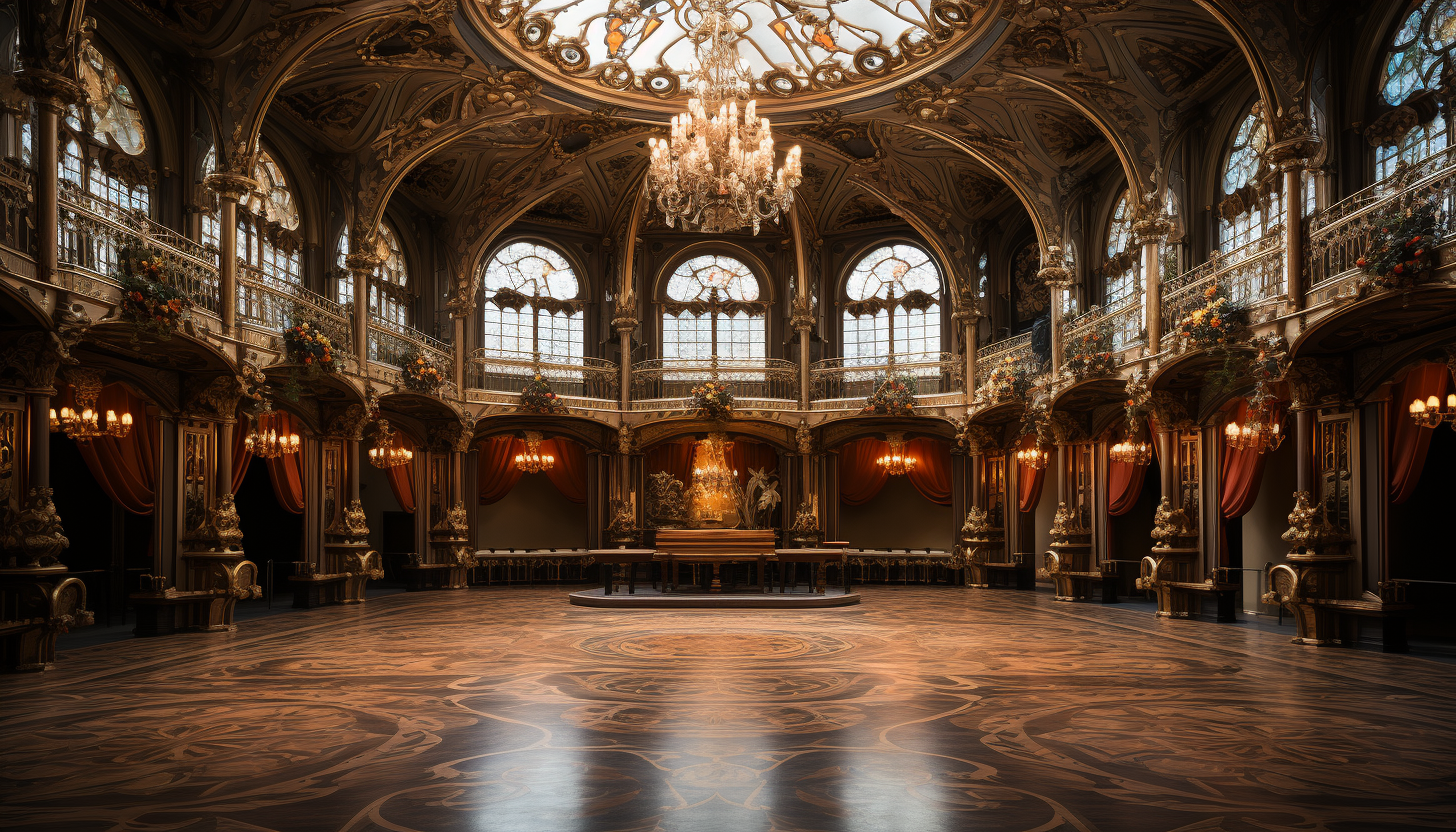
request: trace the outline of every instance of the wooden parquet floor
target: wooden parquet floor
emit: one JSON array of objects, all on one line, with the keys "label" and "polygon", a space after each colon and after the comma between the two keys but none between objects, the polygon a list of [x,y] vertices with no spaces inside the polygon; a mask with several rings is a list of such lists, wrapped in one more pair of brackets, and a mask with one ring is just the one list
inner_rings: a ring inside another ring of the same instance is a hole
[{"label": "wooden parquet floor", "polygon": [[233,634],[128,642],[65,652],[56,672],[0,680],[0,829],[14,830],[364,830],[584,832],[921,831],[1420,830],[1456,828],[1456,668],[1418,658],[1292,646],[1279,634],[1199,622],[1160,622],[1144,612],[1054,603],[1045,593],[866,587],[859,607],[803,611],[611,611],[569,606],[564,589],[523,589],[413,594],[253,621]]}]

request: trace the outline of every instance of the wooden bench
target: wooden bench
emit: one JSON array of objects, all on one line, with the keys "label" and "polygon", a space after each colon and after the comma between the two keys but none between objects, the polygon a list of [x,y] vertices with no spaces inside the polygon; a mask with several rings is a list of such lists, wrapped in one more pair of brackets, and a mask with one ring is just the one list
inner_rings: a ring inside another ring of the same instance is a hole
[{"label": "wooden bench", "polygon": [[230,632],[235,630],[234,613],[237,601],[262,597],[261,587],[256,584],[257,568],[252,562],[238,557],[211,558],[197,555],[190,567],[195,581],[204,585],[192,591],[165,587],[165,579],[148,575],[141,576],[142,590],[129,596],[137,615],[137,624],[132,633],[140,638],[169,635],[182,631],[213,632]]},{"label": "wooden bench", "polygon": [[344,573],[322,574],[315,573],[306,575],[292,575],[288,579],[293,591],[293,608],[302,609],[309,609],[321,606],[344,603],[345,585],[350,576]]},{"label": "wooden bench", "polygon": [[443,590],[451,586],[451,570],[457,567],[451,564],[441,563],[422,563],[407,565],[401,568],[406,580],[406,590],[410,592],[423,591]]},{"label": "wooden bench", "polygon": [[1216,621],[1220,623],[1232,623],[1236,621],[1235,610],[1236,597],[1241,588],[1238,584],[1215,582],[1190,582],[1164,581],[1163,585],[1175,594],[1190,594],[1195,597],[1211,595],[1216,599],[1217,608]]},{"label": "wooden bench", "polygon": [[1341,641],[1346,644],[1353,644],[1357,641],[1353,618],[1374,618],[1381,622],[1381,643],[1383,653],[1406,653],[1409,649],[1406,634],[1406,618],[1415,605],[1404,603],[1393,603],[1370,599],[1309,599],[1303,602],[1316,609],[1336,614],[1341,618]]}]

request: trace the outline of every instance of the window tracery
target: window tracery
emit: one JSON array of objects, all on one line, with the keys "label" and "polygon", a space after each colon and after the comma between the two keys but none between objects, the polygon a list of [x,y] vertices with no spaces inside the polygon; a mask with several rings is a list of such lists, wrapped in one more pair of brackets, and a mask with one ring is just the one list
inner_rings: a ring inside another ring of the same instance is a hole
[{"label": "window tracery", "polygon": [[1113,212],[1108,225],[1106,252],[1107,259],[1103,267],[1104,285],[1103,301],[1105,306],[1114,306],[1141,292],[1141,266],[1139,252],[1135,244],[1132,227],[1134,210],[1124,190]]},{"label": "window tracery", "polygon": [[[396,234],[388,223],[380,223],[377,232],[377,239],[382,260],[368,281],[367,300],[371,318],[403,327],[411,326],[413,298],[411,291],[407,264]],[[350,251],[350,238],[349,229],[346,224],[341,230],[336,246],[336,299],[342,306],[353,303],[353,276],[346,266],[346,259]]]},{"label": "window tracery", "polygon": [[1262,237],[1278,225],[1282,216],[1283,196],[1264,156],[1269,140],[1268,129],[1260,104],[1256,103],[1241,122],[1232,142],[1221,173],[1221,181],[1224,197],[1219,206],[1219,242],[1221,251],[1230,252]]},{"label": "window tracery", "polygon": [[482,267],[482,284],[489,295],[483,305],[483,344],[487,351],[536,355],[551,361],[579,363],[584,355],[584,311],[581,299],[581,282],[569,261],[555,248],[529,241],[516,241],[499,248]]},{"label": "window tracery", "polygon": [[668,279],[662,314],[662,356],[664,360],[685,361],[718,359],[731,360],[760,360],[766,358],[767,307],[759,301],[761,287],[757,277],[745,263],[730,256],[719,254],[706,254],[690,258],[679,264]]},{"label": "window tracery", "polygon": [[[1452,47],[1456,45],[1456,0],[1425,0],[1411,11],[1393,38],[1382,69],[1379,85],[1380,98],[1391,107],[1409,106],[1428,90],[1433,90],[1440,85],[1443,68],[1450,64]],[[1446,149],[1449,143],[1449,130],[1445,115],[1435,105],[1427,108],[1412,108],[1403,134],[1380,143],[1376,150],[1376,179],[1383,179],[1393,174],[1399,161],[1413,163]],[[1419,120],[1423,109],[1429,118]]]},{"label": "window tracery", "polygon": [[[278,285],[303,286],[299,240],[294,232],[299,225],[299,216],[284,174],[268,151],[261,150],[253,170],[256,189],[239,201],[237,225],[237,255],[246,268],[256,271],[263,279]],[[216,249],[220,247],[220,211],[215,207],[202,215],[199,241]],[[212,146],[204,157],[201,168],[204,179],[216,170],[216,148]]]},{"label": "window tracery", "polygon": [[846,279],[842,323],[843,358],[847,365],[882,364],[888,356],[908,360],[938,360],[941,347],[941,273],[933,258],[920,247],[905,242],[877,247],[860,258]]}]

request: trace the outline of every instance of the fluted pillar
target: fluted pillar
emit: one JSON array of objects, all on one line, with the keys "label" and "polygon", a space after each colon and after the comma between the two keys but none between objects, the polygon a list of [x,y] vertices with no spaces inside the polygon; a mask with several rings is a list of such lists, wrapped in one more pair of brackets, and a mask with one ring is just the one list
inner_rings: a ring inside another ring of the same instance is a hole
[{"label": "fluted pillar", "polygon": [[[345,263],[351,275],[353,287],[353,316],[351,324],[352,350],[356,357],[361,375],[367,375],[368,361],[368,324],[370,316],[368,305],[368,283],[380,264],[378,257],[372,253],[361,253],[351,250],[346,258]],[[364,241],[357,240],[357,232],[350,237],[352,250],[361,247]]]},{"label": "fluted pillar", "polygon": [[1051,352],[1051,367],[1054,375],[1060,372],[1062,361],[1062,303],[1061,293],[1070,286],[1071,277],[1064,265],[1063,254],[1059,246],[1049,245],[1042,255],[1043,268],[1038,272],[1038,279],[1046,285],[1049,293]]}]

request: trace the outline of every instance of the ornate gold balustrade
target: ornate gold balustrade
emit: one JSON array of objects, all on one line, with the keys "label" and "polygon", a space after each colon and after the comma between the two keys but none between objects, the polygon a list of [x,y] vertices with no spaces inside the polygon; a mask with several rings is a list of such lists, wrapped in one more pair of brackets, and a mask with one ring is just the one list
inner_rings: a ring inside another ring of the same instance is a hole
[{"label": "ornate gold balustrade", "polygon": [[632,365],[632,407],[636,410],[685,410],[690,408],[691,389],[709,378],[716,378],[725,385],[734,398],[735,408],[765,410],[795,410],[798,406],[799,389],[798,364],[781,359],[740,359],[698,360],[652,359]]},{"label": "ornate gold balustrade", "polygon": [[974,390],[984,386],[992,372],[997,368],[1008,366],[1023,368],[1029,373],[1038,374],[1044,369],[1033,351],[1031,333],[1025,333],[986,345],[979,350]]},{"label": "ornate gold balustrade", "polygon": [[1108,329],[1112,338],[1112,349],[1120,354],[1123,362],[1137,358],[1146,341],[1146,334],[1144,314],[1145,305],[1141,294],[1135,294],[1105,307],[1093,307],[1073,317],[1063,320],[1062,343],[1073,343],[1103,327]]},{"label": "ornate gold balustrade", "polygon": [[1233,303],[1248,309],[1251,323],[1260,323],[1277,317],[1280,303],[1288,298],[1284,275],[1284,235],[1282,227],[1276,227],[1268,234],[1229,252],[1215,252],[1209,260],[1163,283],[1161,312],[1163,333],[1160,351],[1176,349],[1178,325],[1186,316],[1206,303],[1206,290],[1215,285],[1227,287]]},{"label": "ornate gold balustrade", "polygon": [[951,353],[926,353],[894,356],[892,360],[839,357],[817,361],[811,369],[811,407],[816,410],[859,409],[884,380],[892,376],[910,376],[914,381],[917,401],[932,405],[960,404],[964,388],[964,363]]},{"label": "ornate gold balustrade", "polygon": [[514,401],[526,384],[538,373],[547,381],[552,391],[569,406],[592,409],[617,409],[620,397],[619,367],[614,362],[597,358],[536,358],[530,354],[511,351],[477,349],[468,364],[466,376],[466,397],[468,401],[509,403]]},{"label": "ornate gold balustrade", "polygon": [[330,335],[342,347],[348,344],[349,315],[340,304],[294,283],[275,280],[260,269],[240,265],[238,287],[238,321],[246,328],[244,338],[252,345],[268,349],[281,349],[274,340],[297,319],[312,322]]}]

